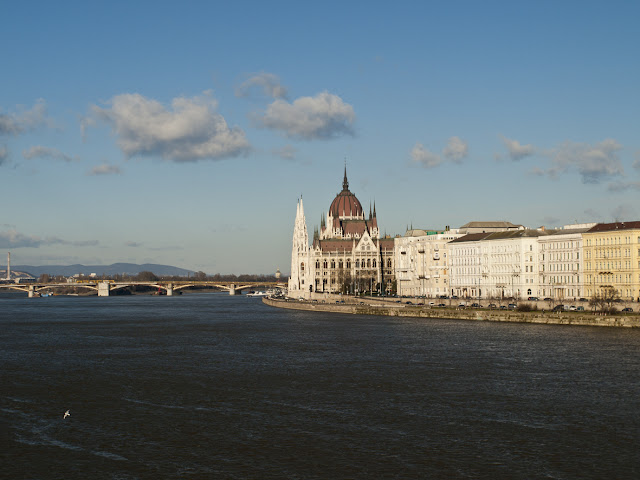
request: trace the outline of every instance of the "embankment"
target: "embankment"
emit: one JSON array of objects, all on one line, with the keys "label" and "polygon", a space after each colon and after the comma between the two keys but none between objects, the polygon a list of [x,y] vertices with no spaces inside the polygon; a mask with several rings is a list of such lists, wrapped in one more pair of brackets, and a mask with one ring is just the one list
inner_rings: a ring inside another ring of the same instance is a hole
[{"label": "embankment", "polygon": [[565,312],[556,313],[539,311],[525,312],[498,310],[434,308],[427,306],[416,306],[378,303],[374,302],[362,304],[356,303],[343,303],[337,304],[292,300],[282,300],[263,297],[262,302],[268,305],[279,308],[320,312],[327,312],[360,315],[373,315],[407,317],[505,322],[530,323],[567,325],[614,327],[625,327],[636,328],[640,327],[640,316],[617,314],[606,316],[595,315],[591,313]]}]

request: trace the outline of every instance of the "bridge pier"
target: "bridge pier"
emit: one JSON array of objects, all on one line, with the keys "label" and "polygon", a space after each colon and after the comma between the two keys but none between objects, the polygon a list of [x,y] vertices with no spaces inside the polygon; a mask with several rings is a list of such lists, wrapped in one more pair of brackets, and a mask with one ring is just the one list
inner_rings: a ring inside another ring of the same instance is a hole
[{"label": "bridge pier", "polygon": [[35,293],[35,287],[33,285],[29,285],[28,288],[28,298],[33,298]]},{"label": "bridge pier", "polygon": [[110,286],[108,282],[99,282],[98,285],[98,296],[101,297],[108,297],[110,294]]},{"label": "bridge pier", "polygon": [[171,283],[167,285],[166,290],[166,295],[169,296],[173,296],[173,283],[172,285]]},{"label": "bridge pier", "polygon": [[229,295],[236,295],[235,284],[230,284],[229,287]]}]

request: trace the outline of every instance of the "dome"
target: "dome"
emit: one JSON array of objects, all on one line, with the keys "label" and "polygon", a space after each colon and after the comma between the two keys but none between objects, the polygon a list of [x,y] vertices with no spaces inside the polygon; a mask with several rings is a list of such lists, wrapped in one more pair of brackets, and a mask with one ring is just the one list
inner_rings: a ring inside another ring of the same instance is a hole
[{"label": "dome", "polygon": [[336,196],[331,205],[328,213],[335,218],[342,217],[363,217],[363,209],[361,204],[354,194],[349,191],[348,186],[348,182],[345,167],[345,171],[343,183],[343,190]]}]

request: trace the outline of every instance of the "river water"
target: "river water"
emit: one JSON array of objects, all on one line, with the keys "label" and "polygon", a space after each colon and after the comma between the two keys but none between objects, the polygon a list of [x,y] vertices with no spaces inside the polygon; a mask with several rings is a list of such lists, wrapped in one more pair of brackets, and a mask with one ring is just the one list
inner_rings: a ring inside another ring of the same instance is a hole
[{"label": "river water", "polygon": [[15,295],[0,296],[0,479],[297,479],[546,478],[563,479],[640,478],[640,330],[358,316],[280,310],[263,305],[259,298],[207,293],[166,297],[136,296],[103,298],[61,297],[31,299]]}]

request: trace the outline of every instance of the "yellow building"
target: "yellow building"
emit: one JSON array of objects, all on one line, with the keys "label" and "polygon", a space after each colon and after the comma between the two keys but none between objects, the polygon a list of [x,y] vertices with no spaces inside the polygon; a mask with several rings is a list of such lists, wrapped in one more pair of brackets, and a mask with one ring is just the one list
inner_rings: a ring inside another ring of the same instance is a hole
[{"label": "yellow building", "polygon": [[640,221],[622,222],[598,224],[583,234],[583,242],[585,273],[585,292],[588,298],[597,294],[601,295],[606,288],[615,288],[621,299],[626,301],[640,300]]}]

